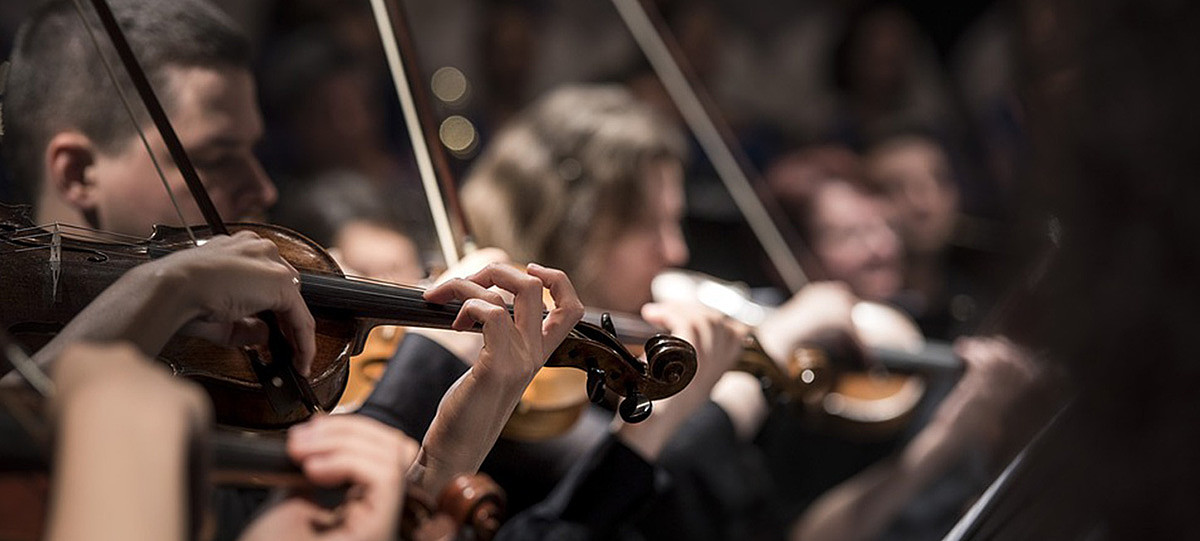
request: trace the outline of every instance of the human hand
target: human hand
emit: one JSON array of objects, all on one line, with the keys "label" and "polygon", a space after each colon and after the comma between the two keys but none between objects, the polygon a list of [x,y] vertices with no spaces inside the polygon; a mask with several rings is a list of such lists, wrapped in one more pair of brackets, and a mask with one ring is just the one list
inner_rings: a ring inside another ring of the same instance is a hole
[{"label": "human hand", "polygon": [[[701,405],[708,400],[714,387],[735,364],[741,353],[749,329],[744,325],[700,304],[684,303],[654,303],[643,306],[642,316],[649,323],[665,328],[671,334],[687,341],[695,347],[697,354],[697,372],[687,387],[675,396],[656,402],[654,414],[639,424],[618,424],[618,433],[625,443],[648,460],[654,460],[682,423]],[[754,384],[755,396],[761,397],[761,388]],[[734,388],[726,385],[726,392]]]},{"label": "human hand", "polygon": [[[491,263],[480,271],[465,278],[454,278],[426,291],[424,298],[430,302],[443,303],[458,300],[465,301],[451,328],[460,331],[470,330],[476,322],[482,324],[483,345],[473,371],[481,377],[495,377],[502,382],[525,387],[583,315],[584,308],[565,273],[531,263],[524,272],[504,264]],[[496,287],[513,295],[513,307],[511,316],[500,293],[488,288]],[[543,288],[548,289],[555,306],[544,318]]]},{"label": "human hand", "polygon": [[178,252],[144,265],[142,271],[169,284],[184,294],[189,322],[182,332],[228,346],[235,347],[267,343],[268,331],[266,324],[253,316],[264,311],[275,312],[281,330],[295,351],[293,362],[301,374],[308,375],[315,352],[315,323],[300,293],[299,273],[281,257],[276,244],[247,231],[240,231],[231,236],[215,236],[199,247]]},{"label": "human hand", "polygon": [[835,336],[846,339],[861,347],[852,318],[853,308],[859,300],[844,283],[836,282],[821,282],[807,285],[762,322],[756,332],[756,336],[764,351],[778,363],[785,363],[792,353],[805,342]]},{"label": "human hand", "polygon": [[317,416],[288,430],[287,453],[303,470],[305,476],[315,485],[323,487],[350,485],[345,502],[335,510],[324,509],[301,497],[292,497],[272,507],[252,523],[240,538],[244,541],[283,539],[300,540],[344,540],[367,541],[396,539],[404,490],[403,475],[416,458],[418,445],[401,432],[366,416],[350,415]]},{"label": "human hand", "polygon": [[[435,341],[469,365],[474,364],[483,346],[483,336],[476,333],[466,333],[436,329],[412,328],[409,332],[421,335]],[[453,265],[434,279],[434,284],[440,284],[455,278],[464,278],[480,271],[490,264],[511,264],[511,260],[505,251],[495,248],[483,248],[472,252],[463,257],[457,264]],[[502,296],[506,302],[511,302],[511,297],[504,297],[506,291]]]},{"label": "human hand", "polygon": [[978,442],[990,447],[1000,440],[1004,434],[1003,418],[1040,377],[1040,371],[1028,352],[1005,338],[998,337],[971,337],[959,339],[955,344],[955,353],[966,363],[966,369],[959,382],[939,407],[932,423],[944,424],[954,435],[954,439],[963,442]]}]

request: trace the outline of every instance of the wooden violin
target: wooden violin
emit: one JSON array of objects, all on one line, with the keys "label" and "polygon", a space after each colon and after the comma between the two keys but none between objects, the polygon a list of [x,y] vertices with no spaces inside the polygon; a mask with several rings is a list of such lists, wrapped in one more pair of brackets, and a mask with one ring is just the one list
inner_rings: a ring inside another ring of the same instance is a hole
[{"label": "wooden violin", "polygon": [[[137,265],[193,245],[183,229],[159,226],[150,238],[130,243],[64,233],[61,227],[42,228],[32,225],[26,208],[0,205],[0,282],[7,285],[0,293],[0,302],[18,319],[9,321],[6,329],[25,345],[39,346],[120,276]],[[461,304],[437,305],[424,301],[421,289],[346,278],[327,252],[303,236],[281,227],[259,224],[229,224],[232,231],[249,230],[277,244],[282,257],[301,272],[301,292],[316,319],[317,353],[307,382],[321,408],[333,408],[346,385],[348,357],[360,351],[368,329],[383,324],[450,329]],[[572,367],[598,375],[605,388],[625,398],[620,411],[627,421],[638,422],[650,414],[652,402],[683,390],[696,371],[695,350],[688,342],[669,336],[659,336],[646,343],[646,361],[634,357],[616,338],[598,326],[580,323],[551,355],[546,366]],[[177,374],[199,381],[213,399],[215,416],[219,423],[248,428],[279,428],[307,418],[310,412],[293,400],[283,407],[269,397],[271,382],[264,386],[240,350],[218,346],[201,339],[176,335],[159,355]],[[263,350],[260,354],[269,362],[271,353]],[[204,236],[205,228],[193,229]]]},{"label": "wooden violin", "polygon": [[[927,341],[911,318],[893,307],[880,303],[860,301],[851,309],[851,321],[865,351],[848,342],[844,336],[833,334],[818,337],[791,353],[781,368],[759,348],[755,356],[749,347],[737,368],[757,375],[763,383],[764,389],[778,403],[803,404],[811,421],[849,436],[870,439],[885,437],[904,427],[926,392],[925,377],[938,374],[957,374],[963,370],[963,362],[956,357],[949,343]],[[739,287],[694,272],[671,270],[656,277],[652,288],[657,300],[696,300],[754,328],[774,312],[774,308],[755,303]],[[634,326],[635,337],[650,331]]]},{"label": "wooden violin", "polygon": [[[49,491],[46,477],[50,470],[52,429],[46,420],[43,397],[27,389],[11,387],[0,389],[0,433],[6,445],[0,447],[0,500],[8,504],[0,507],[0,538],[8,540],[40,539],[44,533]],[[333,507],[346,498],[345,488],[328,489],[313,486],[287,454],[285,440],[281,434],[261,434],[217,429],[206,435],[196,448],[204,451],[193,462],[204,466],[198,481],[214,486],[280,488],[310,493],[315,501]],[[402,505],[400,538],[409,541],[447,541],[461,539],[484,541],[491,539],[501,525],[505,503],[505,492],[485,474],[456,476],[435,499],[411,487],[406,490]]]}]

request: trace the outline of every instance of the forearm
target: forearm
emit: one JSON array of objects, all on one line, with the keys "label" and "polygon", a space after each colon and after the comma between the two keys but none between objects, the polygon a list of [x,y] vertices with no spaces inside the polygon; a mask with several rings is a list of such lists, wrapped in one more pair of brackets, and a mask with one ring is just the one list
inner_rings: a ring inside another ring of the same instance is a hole
[{"label": "forearm", "polygon": [[770,411],[769,405],[763,391],[761,382],[748,372],[730,371],[723,375],[710,394],[710,399],[724,410],[731,422],[740,441],[749,442],[756,437]]},{"label": "forearm", "polygon": [[518,403],[530,379],[510,377],[497,378],[479,372],[476,366],[465,373],[446,394],[424,439],[416,462],[409,472],[409,482],[435,495],[456,475],[476,472],[491,449]]},{"label": "forearm", "polygon": [[34,359],[43,366],[59,356],[67,345],[80,342],[102,342],[125,341],[132,343],[143,353],[152,357],[157,355],[172,336],[186,323],[199,315],[199,310],[190,307],[184,278],[170,271],[151,266],[142,266],[132,270],[107,289],[85,308],[52,340],[35,354]]},{"label": "forearm", "polygon": [[878,537],[909,501],[951,466],[960,451],[959,444],[953,440],[950,426],[935,422],[924,429],[896,456],[877,464],[833,488],[810,506],[796,523],[790,538],[805,541],[832,539],[842,540],[871,539]]},{"label": "forearm", "polygon": [[52,507],[47,540],[85,539],[162,540],[186,538],[186,473],[189,430],[187,412],[174,404],[157,404],[153,408],[129,399],[128,392],[117,387],[89,389],[70,404],[65,405],[61,414],[58,450],[56,458]]}]

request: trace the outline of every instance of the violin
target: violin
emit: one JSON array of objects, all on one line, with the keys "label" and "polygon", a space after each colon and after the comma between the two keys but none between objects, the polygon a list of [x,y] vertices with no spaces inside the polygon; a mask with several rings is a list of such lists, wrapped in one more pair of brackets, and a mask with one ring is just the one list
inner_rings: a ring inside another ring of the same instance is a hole
[{"label": "violin", "polygon": [[[793,351],[781,365],[770,357],[751,334],[748,338],[733,369],[756,376],[771,404],[799,409],[811,426],[861,438],[874,439],[888,436],[905,426],[926,391],[923,376],[958,373],[964,368],[949,344],[925,341],[915,324],[898,310],[878,303],[859,302],[852,311],[851,318],[867,349],[867,359],[837,336],[828,336]],[[595,381],[587,381],[579,371],[542,371],[529,386],[505,428],[504,437],[526,441],[538,441],[562,435],[572,427],[588,401],[600,403],[606,399],[602,389],[595,394],[585,394],[584,389],[595,389]],[[754,328],[774,309],[755,303],[736,287],[690,272],[668,271],[656,278],[653,289],[657,300],[698,301]],[[602,326],[626,344],[637,344],[664,331],[633,315],[588,310],[582,320]]]},{"label": "violin", "polygon": [[[770,370],[775,363],[763,353],[757,363],[749,363],[745,354],[737,368],[759,376],[765,392],[779,404],[804,404],[811,422],[845,435],[873,440],[893,434],[906,425],[925,393],[925,377],[936,375],[958,375],[965,367],[948,343],[926,340],[912,319],[892,306],[860,300],[851,310],[851,320],[866,351],[859,351],[840,336],[819,337],[790,354],[786,369]],[[671,270],[656,276],[652,288],[657,300],[696,300],[752,327],[758,327],[775,309],[754,302],[742,288],[694,272]],[[797,389],[797,378],[802,381],[820,379],[829,383]],[[645,334],[649,330],[637,329],[634,336]]]},{"label": "violin", "polygon": [[[13,504],[0,509],[0,539],[40,539],[44,532],[48,486],[46,479],[51,462],[50,427],[46,425],[45,398],[25,388],[12,387],[0,389],[0,434],[5,444],[0,450],[0,499]],[[346,488],[327,489],[313,486],[287,454],[285,440],[281,435],[253,433],[218,429],[208,434],[197,446],[204,454],[194,457],[193,463],[206,465],[201,480],[213,486],[279,488],[306,492],[323,505],[334,507],[346,498]],[[447,541],[455,539],[489,540],[501,526],[505,503],[505,492],[485,474],[456,476],[435,499],[411,487],[406,490],[401,512],[401,539],[413,541]]]},{"label": "violin", "polygon": [[[25,345],[39,346],[120,276],[137,265],[192,246],[190,238],[181,228],[159,226],[147,240],[119,241],[63,232],[61,226],[42,228],[31,224],[28,208],[0,205],[0,250],[5,262],[0,267],[0,283],[12,284],[0,293],[0,301],[13,316],[5,328]],[[316,319],[317,354],[306,382],[320,408],[335,407],[347,381],[349,357],[361,351],[368,329],[383,324],[450,329],[462,303],[437,305],[424,300],[420,289],[347,278],[327,252],[307,238],[285,228],[261,224],[229,224],[231,231],[249,230],[277,244],[282,257],[301,273],[301,292]],[[651,413],[652,401],[670,396],[682,390],[695,374],[695,349],[684,340],[662,334],[645,343],[646,361],[636,358],[614,336],[597,326],[581,322],[551,355],[546,366],[570,367],[597,375],[605,388],[623,397],[620,412],[629,423],[643,420]],[[241,350],[221,347],[199,338],[175,336],[158,356],[178,375],[198,381],[213,399],[215,417],[220,424],[256,429],[280,428],[307,418],[311,413],[297,400],[274,400],[270,394],[286,387],[277,379],[263,383]],[[204,228],[193,228],[202,236],[209,232]],[[270,352],[259,352],[269,362]]]}]

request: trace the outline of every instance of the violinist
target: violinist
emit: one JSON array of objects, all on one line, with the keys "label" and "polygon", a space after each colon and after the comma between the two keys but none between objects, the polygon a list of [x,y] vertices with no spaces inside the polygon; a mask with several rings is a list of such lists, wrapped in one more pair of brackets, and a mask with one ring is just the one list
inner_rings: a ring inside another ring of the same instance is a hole
[{"label": "violinist", "polygon": [[[616,88],[570,87],[552,93],[527,110],[497,136],[468,177],[463,193],[465,208],[482,245],[502,247],[518,258],[553,261],[573,276],[587,305],[649,315],[641,306],[651,300],[650,281],[665,268],[682,264],[688,256],[679,225],[683,210],[682,175],[682,139],[645,106],[638,104],[625,92]],[[757,380],[743,373],[728,373],[715,384],[710,401],[670,441],[659,460],[676,481],[676,487],[660,506],[687,517],[671,525],[687,532],[661,530],[665,523],[645,525],[647,536],[681,535],[726,537],[752,533],[761,520],[729,520],[732,516],[751,513],[761,492],[751,489],[725,490],[743,483],[767,483],[768,474],[745,447],[769,410]],[[799,311],[813,316],[823,302],[814,293]],[[704,312],[699,307],[675,307],[671,317]],[[707,514],[699,502],[715,498],[722,507]],[[792,340],[781,333],[776,338]]]},{"label": "violinist", "polygon": [[[786,203],[785,207],[793,217],[817,260],[830,279],[843,282],[861,299],[882,302],[892,301],[903,288],[903,244],[887,220],[885,201],[855,178],[834,176],[814,171],[806,179],[792,178],[796,175],[777,170],[772,186]],[[781,167],[800,169],[818,166],[794,162]],[[807,184],[801,190],[785,184]]]},{"label": "violinist", "polygon": [[[93,46],[69,0],[39,5],[23,26],[13,52],[11,75],[4,98],[5,120],[4,157],[39,223],[60,222],[144,238],[156,223],[178,224],[179,219]],[[195,252],[169,257],[126,276],[69,327],[40,357],[54,358],[65,344],[80,340],[127,340],[153,356],[180,327],[214,341],[236,347],[266,335],[262,324],[241,319],[263,310],[274,310],[297,351],[296,362],[302,373],[312,356],[312,319],[299,296],[296,271],[282,261],[270,243],[241,233],[232,238],[218,239]],[[252,152],[260,131],[247,57],[250,45],[222,14],[202,1],[170,6],[151,2],[116,6],[131,41],[144,54],[150,77],[165,89],[167,109],[178,121],[182,140],[194,157],[222,215],[249,217],[261,214],[276,198],[275,186],[262,173]],[[187,223],[202,221],[175,167],[163,167]],[[156,157],[168,164],[165,147],[145,117],[141,119]]]},{"label": "violinist", "polygon": [[[687,250],[678,227],[682,211],[682,153],[672,143],[671,131],[647,106],[637,103],[626,91],[612,87],[567,87],[542,98],[495,138],[467,179],[463,192],[464,206],[482,245],[503,247],[516,257],[552,262],[573,275],[585,304],[633,312],[650,299],[650,280],[665,268],[686,262]],[[671,531],[649,520],[641,526],[649,536],[679,535],[681,526],[689,538],[737,538],[752,535],[782,536],[794,511],[773,509],[774,475],[762,458],[763,450],[752,444],[770,413],[756,380],[744,385],[731,373],[712,392],[712,403],[673,438],[660,460],[680,489],[661,499],[664,514],[687,517],[671,523]],[[946,454],[928,452],[953,442],[973,441],[997,422],[997,416],[1033,375],[1027,358],[1018,348],[991,342],[961,347],[972,377],[966,378],[929,428],[903,451],[902,457],[920,456],[923,469],[912,471],[907,457],[896,466],[882,466],[830,493],[839,511],[870,509],[872,520],[860,522],[832,517],[829,504],[813,507],[800,529],[816,538],[870,537],[890,525],[903,503],[911,499],[947,466]],[[780,357],[819,333],[833,330],[854,336],[849,312],[857,299],[844,285],[818,284],[806,288],[756,330],[765,350]],[[992,373],[1014,374],[1003,392],[991,393],[989,379]],[[791,457],[805,456],[803,448],[791,448]],[[896,242],[883,222],[878,223],[886,237]]]},{"label": "violinist", "polygon": [[911,314],[927,336],[949,339],[972,332],[979,324],[992,297],[987,290],[985,269],[996,267],[995,257],[988,258],[987,250],[994,249],[993,235],[982,222],[969,220],[961,213],[962,199],[952,163],[944,145],[933,136],[918,129],[895,130],[877,139],[864,155],[863,178],[871,190],[881,195],[887,217],[894,225],[903,242],[905,256],[904,267],[905,289],[896,302]]},{"label": "violinist", "polygon": [[[70,1],[52,1],[38,8],[20,32],[5,100],[7,128],[4,151],[40,219],[74,222],[116,233],[144,236],[155,223],[180,222],[123,110]],[[263,322],[247,318],[264,310],[275,310],[295,351],[296,366],[303,374],[314,352],[311,314],[299,298],[296,270],[280,259],[271,243],[246,232],[229,237],[215,237],[200,247],[163,257],[127,273],[86,309],[40,356],[47,360],[57,357],[68,343],[126,339],[151,356],[180,328],[229,346],[263,342]],[[145,58],[151,79],[159,85],[184,144],[192,153],[219,212],[230,217],[255,217],[275,201],[276,191],[251,152],[261,131],[252,78],[246,66],[247,42],[222,13],[201,0],[168,3],[130,0],[115,3],[114,10],[133,47]],[[434,494],[457,473],[474,471],[496,436],[520,394],[520,380],[532,366],[541,364],[579,318],[571,287],[562,274],[548,269],[514,277],[502,269],[476,276],[486,287],[455,280],[429,292],[436,300],[466,299],[460,320],[465,323],[482,322],[487,343],[475,366],[443,403],[414,467],[410,481]],[[262,495],[225,497],[219,538],[233,538]],[[511,290],[518,298],[517,319],[526,321],[521,328],[481,290],[492,285]],[[541,290],[548,285],[560,308],[551,314],[544,329],[531,329],[542,313]],[[163,166],[170,190],[186,203],[188,199],[176,168]],[[161,138],[147,129],[154,154],[166,165]],[[193,205],[182,204],[183,222],[200,221]],[[337,429],[317,439],[341,446]],[[523,316],[535,306],[527,300],[536,288],[536,318]],[[360,421],[338,420],[333,425]]]},{"label": "violinist", "polygon": [[[872,519],[828,519],[828,509],[866,495],[846,496],[870,478],[923,479],[909,487],[934,494],[895,512],[900,517],[891,530],[918,536],[939,535],[960,512],[963,498],[981,489],[1001,453],[1000,417],[1033,381],[1035,372],[1022,349],[1003,337],[965,339],[957,350],[968,366],[965,377],[959,382],[930,379],[926,402],[939,408],[930,415],[929,425],[903,449],[847,441],[818,434],[804,436],[803,442],[814,456],[827,457],[809,471],[798,465],[799,477],[809,479],[797,499],[814,501],[797,538],[822,537],[821,531],[833,538],[880,532],[884,526],[872,525],[880,510],[904,500],[878,495],[876,501],[893,503],[870,506]],[[830,278],[843,281],[862,299],[895,302],[919,314],[929,315],[904,301],[923,296],[906,288],[905,245],[932,246],[937,253],[946,248],[954,225],[957,193],[949,179],[938,178],[949,165],[931,142],[911,136],[892,140],[877,149],[870,166],[923,170],[925,175],[900,175],[889,182],[906,183],[888,190],[863,179],[857,156],[837,146],[817,147],[794,154],[774,168],[772,186],[811,247],[813,255]],[[905,461],[924,464],[917,475],[882,473]],[[791,453],[786,444],[771,453],[773,462],[789,464]],[[863,474],[831,490],[838,480],[872,462],[878,462]],[[911,240],[906,244],[891,226],[899,222]],[[772,427],[784,442],[790,439],[777,427]],[[940,515],[933,520],[907,517]],[[833,531],[822,530],[841,522]]]}]

